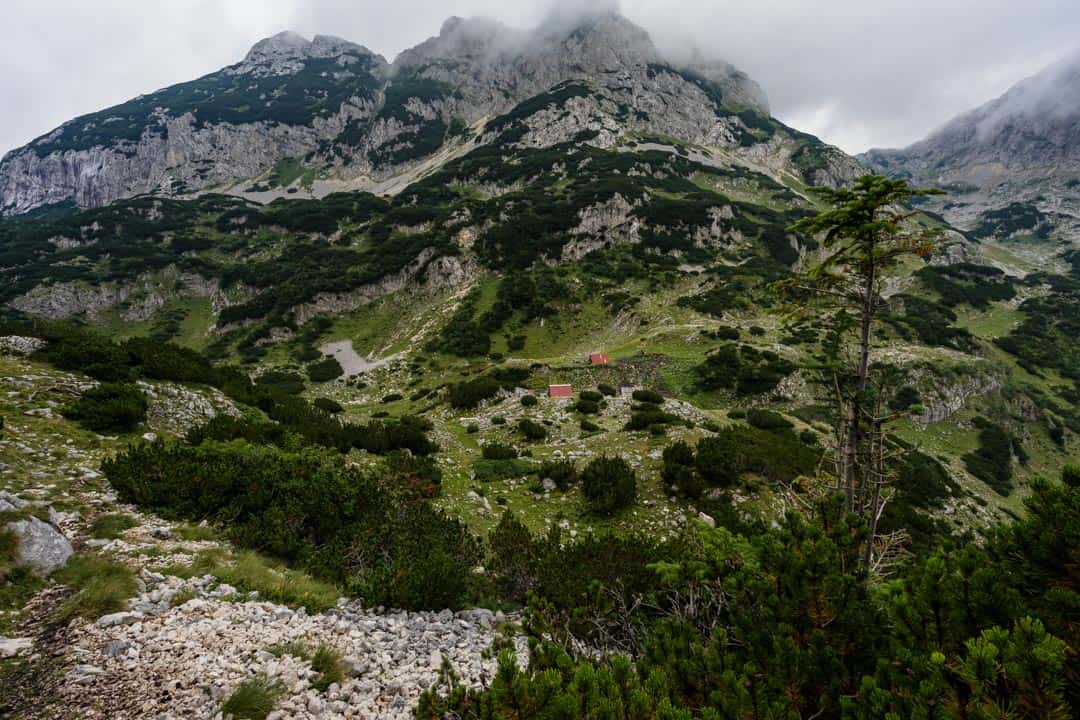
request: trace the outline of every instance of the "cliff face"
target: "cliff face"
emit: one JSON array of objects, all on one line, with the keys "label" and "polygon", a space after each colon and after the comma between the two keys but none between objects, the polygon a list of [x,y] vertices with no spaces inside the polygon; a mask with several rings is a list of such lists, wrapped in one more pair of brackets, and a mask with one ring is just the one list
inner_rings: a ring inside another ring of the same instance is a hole
[{"label": "cliff face", "polygon": [[[96,113],[77,118],[0,160],[0,213],[11,215],[70,200],[83,207],[97,207],[139,193],[186,195],[208,188],[268,200],[258,192],[325,194],[342,188],[393,191],[404,186],[390,179],[436,166],[460,149],[494,138],[486,123],[509,112],[532,116],[523,143],[540,148],[579,137],[605,148],[629,134],[657,134],[729,150],[734,158],[802,173],[816,181],[836,182],[855,174],[855,164],[843,154],[814,140],[812,157],[793,157],[806,138],[770,119],[765,95],[753,81],[725,62],[702,62],[682,68],[662,59],[645,32],[617,14],[602,13],[569,26],[550,23],[525,33],[488,20],[450,18],[438,35],[401,54],[392,65],[361,46],[323,35],[310,40],[288,32],[256,43],[242,62],[191,82],[173,86]],[[553,89],[571,82],[585,85],[570,102],[540,115]],[[285,160],[302,168],[299,174],[283,178],[271,172]]]},{"label": "cliff face", "polygon": [[871,150],[859,159],[878,172],[906,178],[920,185],[943,187],[950,196],[933,204],[952,222],[980,237],[1008,237],[1020,235],[1075,237],[1080,225],[1080,54],[1056,64],[1014,86],[1002,96],[955,119],[925,139],[903,150]]}]

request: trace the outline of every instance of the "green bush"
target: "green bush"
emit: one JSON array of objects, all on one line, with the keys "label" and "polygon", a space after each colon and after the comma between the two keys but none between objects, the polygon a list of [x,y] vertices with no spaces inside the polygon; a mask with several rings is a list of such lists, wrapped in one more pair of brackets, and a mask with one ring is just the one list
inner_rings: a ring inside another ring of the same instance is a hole
[{"label": "green bush", "polygon": [[522,406],[527,407],[532,407],[538,405],[538,398],[534,395],[530,394],[522,395],[520,402]]},{"label": "green bush", "polygon": [[545,427],[528,418],[523,418],[518,421],[517,427],[518,431],[529,441],[537,442],[547,438],[548,433]]},{"label": "green bush", "polygon": [[766,430],[783,430],[793,428],[795,425],[778,413],[767,409],[751,408],[746,412],[746,420],[748,424],[759,429]]},{"label": "green bush", "polygon": [[580,421],[579,426],[582,431],[590,433],[592,432],[596,432],[602,429],[600,426],[586,418],[582,418]]},{"label": "green bush", "polygon": [[591,461],[581,473],[582,489],[586,501],[591,511],[599,515],[610,515],[634,502],[637,495],[637,478],[629,464],[623,458],[602,456]]},{"label": "green bush", "polygon": [[559,490],[565,491],[577,480],[577,472],[576,467],[572,461],[568,460],[549,460],[542,463],[538,472],[538,476],[542,479],[548,478],[554,481]]},{"label": "green bush", "polygon": [[662,404],[664,402],[664,398],[658,393],[652,390],[646,389],[641,389],[633,391],[632,396],[635,401],[643,403],[650,403],[658,405]]},{"label": "green bush", "polygon": [[1009,495],[1012,489],[1013,461],[1013,438],[1005,429],[982,418],[976,418],[976,426],[980,428],[978,436],[979,448],[962,456],[965,466],[970,473],[987,484],[997,493],[1004,496]]},{"label": "green bush", "polygon": [[336,357],[327,356],[317,363],[311,363],[308,367],[308,377],[313,382],[327,382],[338,379],[345,374],[345,368],[342,368]]},{"label": "green bush", "polygon": [[603,400],[604,396],[600,391],[587,390],[580,392],[580,399],[598,403]]},{"label": "green bush", "polygon": [[487,375],[476,379],[453,384],[448,388],[448,401],[453,408],[462,409],[474,408],[485,400],[495,397],[501,391],[502,385],[494,378]]},{"label": "green bush", "polygon": [[148,406],[145,395],[137,386],[127,383],[103,383],[84,392],[80,398],[67,406],[64,410],[64,415],[93,431],[129,431],[145,420]]},{"label": "green bush", "polygon": [[320,397],[313,400],[312,402],[313,406],[329,414],[338,414],[344,411],[344,407],[338,402],[329,398]]},{"label": "green bush", "polygon": [[583,414],[599,414],[599,404],[595,401],[582,398],[577,401],[574,405],[575,410]]},{"label": "green bush", "polygon": [[[368,603],[411,609],[460,606],[469,592],[472,567],[479,563],[479,546],[463,524],[438,512],[414,490],[413,479],[424,470],[388,462],[386,474],[366,474],[340,463],[324,451],[309,447],[293,452],[236,440],[227,443],[205,441],[196,447],[158,443],[131,447],[102,464],[105,473],[122,500],[154,511],[165,517],[222,524],[233,543],[300,565],[315,577],[336,584]],[[444,582],[430,583],[430,577],[444,577]]]},{"label": "green bush", "polygon": [[517,458],[519,454],[516,448],[507,444],[496,442],[491,442],[485,444],[482,448],[482,458],[490,460],[505,460]]},{"label": "green bush", "polygon": [[608,384],[600,384],[597,386],[597,390],[604,395],[610,397],[614,397],[617,393],[616,388]]}]

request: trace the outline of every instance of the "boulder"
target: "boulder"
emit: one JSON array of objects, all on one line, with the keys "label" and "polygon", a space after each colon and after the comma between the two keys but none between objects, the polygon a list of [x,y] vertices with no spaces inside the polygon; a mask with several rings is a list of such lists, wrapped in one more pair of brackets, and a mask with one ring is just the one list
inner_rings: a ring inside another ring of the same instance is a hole
[{"label": "boulder", "polygon": [[14,657],[24,653],[32,648],[33,642],[33,638],[10,638],[0,637],[0,659],[4,659]]},{"label": "boulder", "polygon": [[61,531],[51,524],[34,517],[8,523],[6,527],[16,535],[18,548],[16,558],[17,564],[30,566],[38,573],[45,576],[64,566],[73,552],[71,544]]},{"label": "boulder", "polygon": [[28,502],[6,491],[0,491],[0,512],[11,512],[22,508],[28,505]]}]

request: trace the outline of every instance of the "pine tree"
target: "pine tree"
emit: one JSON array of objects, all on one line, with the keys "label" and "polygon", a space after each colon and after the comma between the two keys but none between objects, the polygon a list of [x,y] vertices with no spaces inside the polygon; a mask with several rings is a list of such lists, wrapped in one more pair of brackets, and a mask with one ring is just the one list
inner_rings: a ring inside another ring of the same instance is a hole
[{"label": "pine tree", "polygon": [[[857,179],[851,188],[814,187],[809,191],[831,208],[794,224],[790,230],[821,237],[826,255],[805,272],[781,284],[782,289],[792,294],[809,295],[826,300],[837,307],[837,333],[840,339],[825,366],[830,372],[838,418],[836,472],[838,487],[847,500],[849,510],[863,517],[871,532],[863,553],[866,566],[873,560],[874,537],[884,504],[882,490],[887,481],[884,423],[897,413],[888,411],[879,388],[872,379],[873,327],[883,303],[881,291],[887,270],[904,256],[915,255],[926,257],[932,253],[940,233],[915,221],[917,212],[907,209],[912,199],[940,192],[911,188],[906,182],[869,174]],[[853,359],[842,357],[847,349],[855,350]],[[854,342],[846,340],[853,332]]]}]

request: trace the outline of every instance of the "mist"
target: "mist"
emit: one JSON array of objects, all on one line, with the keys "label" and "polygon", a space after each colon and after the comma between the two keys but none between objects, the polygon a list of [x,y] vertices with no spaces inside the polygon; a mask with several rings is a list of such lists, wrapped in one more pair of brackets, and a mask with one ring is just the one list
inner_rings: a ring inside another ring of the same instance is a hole
[{"label": "mist", "polygon": [[[1076,51],[1080,30],[1080,4],[1061,0],[907,0],[799,2],[795,0],[731,1],[622,0],[620,11],[649,32],[662,52],[676,61],[694,54],[733,63],[765,88],[773,113],[783,121],[854,153],[873,147],[904,147],[955,116],[991,100],[1019,81]],[[557,27],[572,24],[583,15],[616,8],[615,3],[526,0],[511,4],[494,0],[362,2],[339,0],[175,0],[169,3],[146,3],[135,0],[8,0],[4,3],[8,34],[0,50],[0,92],[9,111],[0,115],[0,152],[19,146],[72,118],[239,61],[255,41],[288,28],[306,35],[333,34],[366,46],[390,59],[432,36],[450,15],[490,17],[514,28]],[[507,49],[515,48],[516,33],[505,34]]]}]

